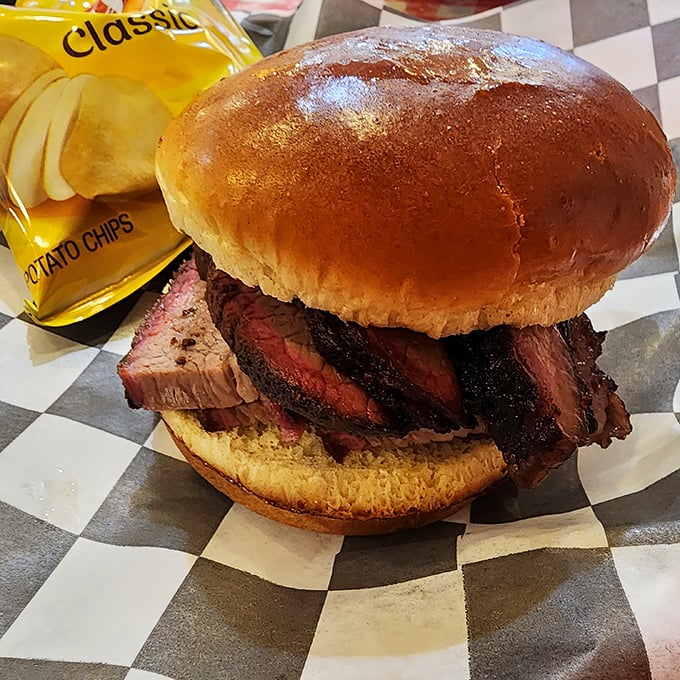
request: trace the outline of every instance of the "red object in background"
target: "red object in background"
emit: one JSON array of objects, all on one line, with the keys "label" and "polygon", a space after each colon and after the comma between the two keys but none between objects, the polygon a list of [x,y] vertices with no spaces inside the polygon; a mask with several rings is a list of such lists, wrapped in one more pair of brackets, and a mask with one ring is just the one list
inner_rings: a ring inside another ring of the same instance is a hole
[{"label": "red object in background", "polygon": [[293,12],[302,0],[221,0],[222,5],[230,11],[242,11],[251,14],[269,13],[282,14],[289,14]]},{"label": "red object in background", "polygon": [[385,6],[396,10],[407,15],[427,20],[435,20],[450,19],[480,13],[499,6],[511,4],[517,0],[385,0]]},{"label": "red object in background", "polygon": [[[465,16],[481,12],[503,5],[511,4],[517,0],[385,0],[385,6],[398,11],[403,14],[427,20],[435,20],[448,19]],[[231,11],[239,10],[249,13],[266,13],[287,14],[293,11],[300,4],[300,0],[222,0],[222,4]]]}]

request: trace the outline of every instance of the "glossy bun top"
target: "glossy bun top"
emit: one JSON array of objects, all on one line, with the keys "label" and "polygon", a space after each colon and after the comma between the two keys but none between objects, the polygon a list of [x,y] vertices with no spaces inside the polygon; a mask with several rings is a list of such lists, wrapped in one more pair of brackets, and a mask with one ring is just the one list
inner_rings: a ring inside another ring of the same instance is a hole
[{"label": "glossy bun top", "polygon": [[157,172],[173,223],[212,255],[218,267],[282,300],[297,299],[362,324],[408,327],[437,337],[505,323],[520,325],[553,323],[580,313],[610,288],[617,273],[642,254],[660,231],[668,215],[675,186],[675,170],[665,137],[653,116],[615,79],[575,56],[536,40],[496,32],[430,24],[415,28],[378,28],[327,38],[274,55],[211,87],[171,124],[158,151]]}]

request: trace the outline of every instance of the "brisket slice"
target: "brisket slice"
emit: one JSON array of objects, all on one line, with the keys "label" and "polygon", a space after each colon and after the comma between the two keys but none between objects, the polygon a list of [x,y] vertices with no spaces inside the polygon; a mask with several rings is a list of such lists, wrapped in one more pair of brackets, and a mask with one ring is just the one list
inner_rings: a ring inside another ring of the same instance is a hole
[{"label": "brisket slice", "polygon": [[360,385],[390,412],[406,431],[427,428],[440,433],[473,426],[475,422],[463,406],[461,393],[453,367],[447,355],[445,345],[441,342],[406,329],[392,328],[361,327],[353,323],[346,323],[330,313],[308,308],[305,313],[315,346],[323,358]]},{"label": "brisket slice", "polygon": [[404,430],[387,411],[360,386],[350,378],[341,374],[316,351],[307,324],[303,306],[298,303],[284,303],[263,294],[259,289],[246,286],[213,266],[208,273],[206,299],[215,324],[237,357],[239,364],[258,389],[272,401],[287,410],[300,414],[322,429],[363,436],[369,434],[406,434]]},{"label": "brisket slice", "polygon": [[127,399],[131,406],[155,410],[231,407],[257,399],[258,395],[251,382],[240,370],[233,354],[212,322],[204,299],[205,283],[200,280],[194,261],[190,260],[181,266],[165,294],[156,302],[135,334],[131,349],[118,365],[118,372],[123,383]]},{"label": "brisket slice", "polygon": [[444,433],[438,433],[428,429],[420,429],[412,431],[403,437],[376,436],[360,437],[342,432],[334,432],[317,430],[326,450],[337,461],[341,463],[350,451],[360,451],[370,448],[396,449],[433,443],[445,443],[460,437],[486,437],[486,434],[481,427],[474,430],[461,430]]},{"label": "brisket slice", "polygon": [[296,414],[290,413],[281,407],[270,402],[263,396],[259,401],[228,408],[199,409],[195,412],[202,426],[209,432],[226,431],[235,429],[239,427],[264,427],[274,422],[278,428],[281,440],[285,442],[296,443],[302,435],[306,426],[306,420]]},{"label": "brisket slice", "polygon": [[212,256],[211,255],[194,244],[192,247],[193,257],[198,274],[201,280],[206,281],[210,273],[215,267]]},{"label": "brisket slice", "polygon": [[602,344],[606,336],[606,332],[595,333],[587,316],[584,314],[557,325],[572,355],[576,373],[587,397],[587,413],[590,426],[588,440],[605,448],[611,444],[612,438],[623,439],[632,431],[629,415],[622,400],[615,392],[617,388],[615,381],[597,367],[596,362],[602,351]]},{"label": "brisket slice", "polygon": [[595,360],[600,352],[602,337],[595,333],[586,316],[582,316],[558,327],[534,326],[522,329],[504,326],[446,339],[462,388],[463,394],[471,409],[486,421],[488,431],[510,466],[510,473],[519,487],[530,488],[539,483],[550,470],[566,461],[578,447],[596,442],[603,446],[609,445],[612,436],[623,438],[630,430],[628,415],[614,392],[615,384],[596,367]]},{"label": "brisket slice", "polygon": [[[579,446],[595,443],[607,447],[613,438],[623,438],[631,431],[628,414],[615,392],[616,384],[596,366],[604,335],[594,332],[585,314],[552,327],[501,327],[437,341],[400,329],[364,329],[323,313],[305,309],[299,302],[282,303],[216,269],[209,256],[198,253],[199,266],[207,281],[206,299],[215,324],[234,351],[240,366],[265,397],[252,406],[239,404],[233,408],[202,408],[199,416],[209,429],[223,429],[246,424],[275,422],[291,442],[300,437],[307,419],[314,424],[332,455],[341,460],[349,449],[405,441],[415,434],[428,440],[452,436],[455,428],[472,424],[493,438],[509,464],[511,474],[520,487],[534,486],[553,468],[565,461]],[[205,375],[198,372],[193,378],[202,382]]]}]

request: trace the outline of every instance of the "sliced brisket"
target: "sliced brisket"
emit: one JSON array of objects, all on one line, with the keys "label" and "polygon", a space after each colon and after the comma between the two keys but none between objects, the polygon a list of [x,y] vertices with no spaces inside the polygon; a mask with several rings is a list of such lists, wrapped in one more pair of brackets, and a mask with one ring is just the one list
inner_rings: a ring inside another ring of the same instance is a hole
[{"label": "sliced brisket", "polygon": [[303,418],[288,412],[280,406],[273,404],[263,397],[257,401],[250,403],[228,408],[199,409],[195,412],[202,425],[207,431],[212,432],[233,430],[238,427],[260,427],[275,423],[278,427],[281,441],[294,443],[298,441],[305,430],[306,422]]},{"label": "sliced brisket", "polygon": [[329,452],[340,462],[349,450],[383,445],[396,448],[406,443],[445,440],[472,432],[492,437],[508,462],[512,476],[521,487],[534,486],[553,468],[565,461],[577,448],[594,442],[606,448],[613,438],[624,438],[631,430],[629,417],[616,392],[616,384],[596,366],[605,334],[594,332],[585,314],[552,327],[515,328],[504,326],[438,341],[403,329],[361,328],[324,312],[306,309],[300,302],[282,303],[216,269],[210,257],[198,251],[196,262],[190,261],[180,269],[166,294],[157,302],[134,337],[132,349],[118,368],[131,404],[154,410],[195,409],[206,429],[213,431],[241,426],[277,424],[285,441],[298,441],[308,421],[315,426]]},{"label": "sliced brisket", "polygon": [[196,409],[194,411],[204,429],[209,432],[227,431],[241,427],[262,426],[271,421],[271,414],[259,400],[251,403],[227,408],[218,408]]},{"label": "sliced brisket", "polygon": [[388,450],[428,444],[436,442],[441,443],[449,442],[459,437],[483,437],[487,436],[482,426],[472,430],[460,430],[443,433],[438,433],[428,429],[420,429],[412,431],[403,437],[376,436],[360,437],[341,432],[317,431],[323,442],[327,452],[335,458],[338,462],[342,462],[347,454],[351,451],[361,451],[367,448],[383,449]]},{"label": "sliced brisket", "polygon": [[305,313],[315,346],[324,359],[358,383],[375,399],[391,412],[403,428],[408,431],[427,427],[439,433],[473,426],[475,421],[465,410],[457,379],[443,343],[423,335],[404,329],[363,328],[353,323],[346,323],[330,313],[308,309]]},{"label": "sliced brisket", "polygon": [[233,354],[212,322],[204,299],[205,285],[199,278],[194,262],[191,260],[182,265],[166,293],[156,302],[135,334],[130,351],[119,364],[118,369],[130,406],[155,410],[230,407],[257,399],[258,395],[250,380],[240,370]]},{"label": "sliced brisket", "polygon": [[274,402],[291,411],[300,414],[322,429],[342,431],[360,436],[368,434],[401,434],[406,432],[376,400],[348,376],[343,375],[321,357],[313,344],[302,305],[297,303],[284,303],[265,295],[258,288],[251,288],[213,267],[207,277],[206,299],[215,324],[237,356],[239,364],[249,376],[256,387]]},{"label": "sliced brisket", "polygon": [[603,339],[595,334],[586,317],[580,317],[559,328],[534,326],[522,329],[505,326],[446,339],[463,389],[463,394],[471,409],[486,421],[489,432],[509,464],[511,474],[519,486],[532,487],[542,480],[549,471],[569,458],[577,447],[595,442],[605,447],[611,440],[611,436],[622,437],[630,431],[627,412],[614,392],[615,384],[594,365]]},{"label": "sliced brisket", "polygon": [[612,438],[623,439],[632,431],[629,415],[620,397],[615,393],[617,386],[614,380],[597,367],[596,362],[602,351],[602,344],[606,336],[605,332],[595,332],[587,316],[584,314],[559,324],[558,328],[568,346],[573,359],[575,370],[588,397],[589,432],[588,443],[595,443],[605,448],[611,444]]}]

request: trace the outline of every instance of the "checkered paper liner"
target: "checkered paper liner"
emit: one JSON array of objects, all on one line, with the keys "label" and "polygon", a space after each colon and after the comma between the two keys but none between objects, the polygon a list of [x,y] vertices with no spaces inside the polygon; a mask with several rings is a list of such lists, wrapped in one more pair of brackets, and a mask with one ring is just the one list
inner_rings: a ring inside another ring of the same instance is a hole
[{"label": "checkered paper liner", "polygon": [[[675,204],[671,220],[657,244],[620,277],[614,289],[589,313],[596,327],[609,330],[601,365],[616,378],[635,425],[632,436],[606,449],[584,448],[534,492],[517,492],[507,483],[445,522],[389,536],[353,538],[315,534],[278,525],[231,503],[197,476],[183,460],[153,413],[129,410],[114,370],[145,311],[157,296],[163,280],[95,318],[69,328],[49,330],[32,325],[22,312],[25,288],[4,241],[0,251],[0,678],[148,680],[406,678],[502,679],[652,678],[663,680],[680,677],[680,310],[679,283],[680,204]],[[575,52],[618,77],[657,115],[680,156],[680,3],[675,0],[531,0],[463,18],[463,23],[533,35]],[[250,15],[243,22],[267,51],[325,35],[376,24],[411,24],[414,20],[374,0],[308,0],[291,16]]]}]

